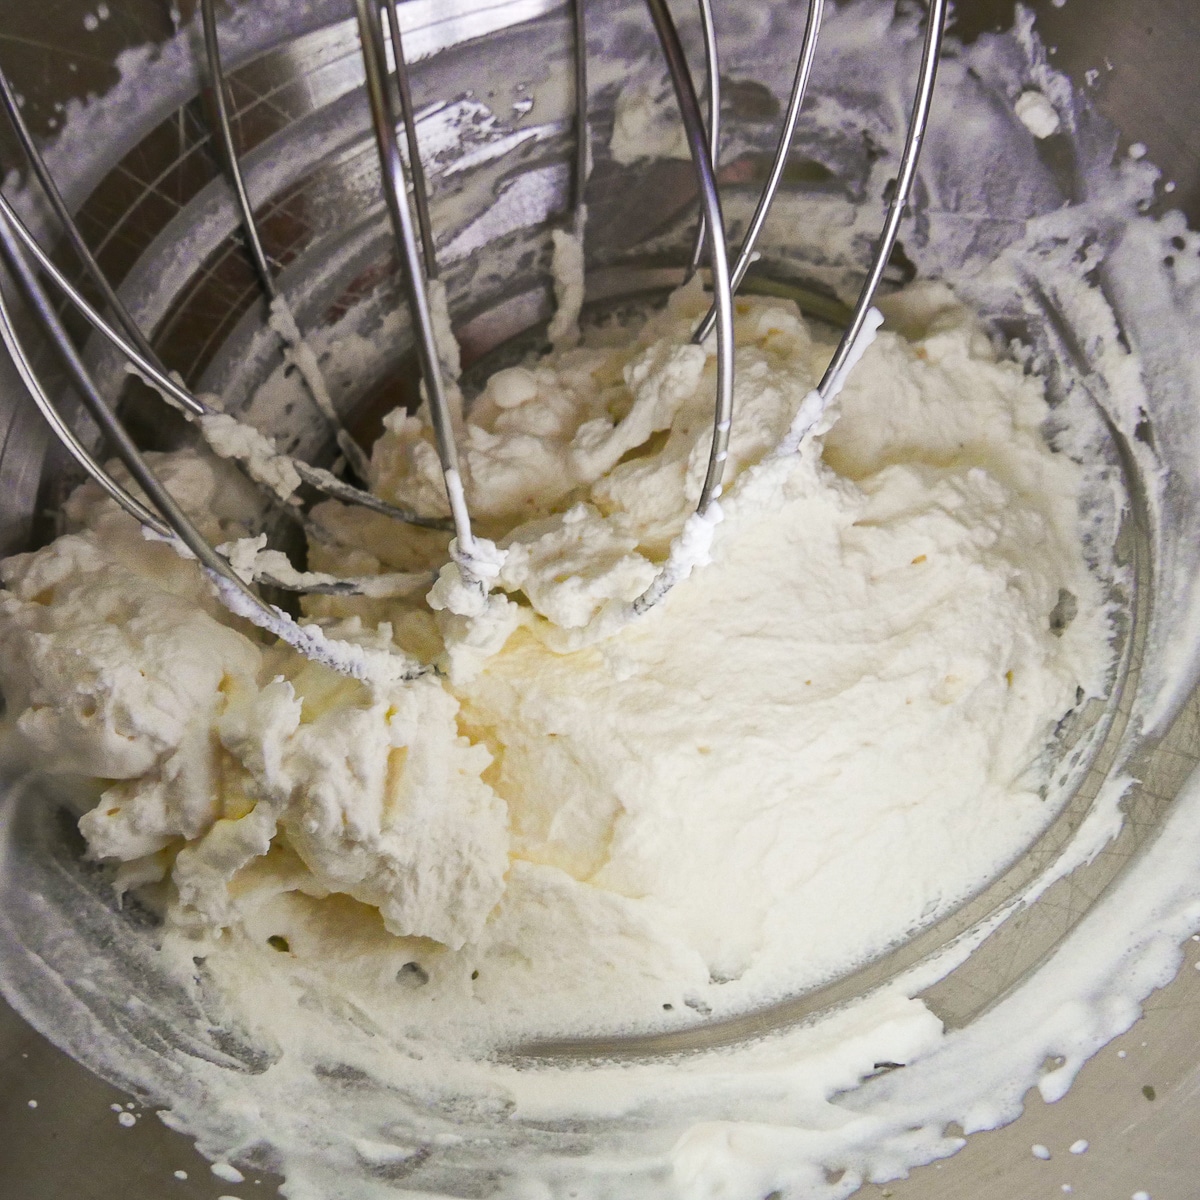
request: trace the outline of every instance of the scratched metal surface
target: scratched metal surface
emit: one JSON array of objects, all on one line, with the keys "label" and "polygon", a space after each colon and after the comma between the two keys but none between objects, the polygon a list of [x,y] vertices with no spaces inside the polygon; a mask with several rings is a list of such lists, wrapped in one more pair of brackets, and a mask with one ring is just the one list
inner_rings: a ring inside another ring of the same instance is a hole
[{"label": "scratched metal surface", "polygon": [[[1025,1117],[1002,1131],[974,1136],[958,1157],[885,1187],[867,1187],[862,1195],[929,1200],[1010,1200],[1069,1194],[1091,1200],[1119,1200],[1143,1189],[1155,1200],[1191,1200],[1200,1152],[1200,981],[1194,944],[1188,946],[1188,964],[1171,985],[1150,999],[1144,1020],[1090,1062],[1065,1100],[1047,1107],[1033,1094]],[[0,1003],[0,1199],[155,1200],[164,1195],[199,1200],[272,1194],[276,1180],[251,1178],[239,1186],[214,1177],[189,1142],[56,1050]],[[1040,31],[1056,52],[1053,60],[1082,84],[1086,70],[1099,68],[1092,95],[1130,142],[1141,141],[1177,187],[1169,199],[1200,225],[1200,94],[1193,80],[1200,16],[1190,0],[1093,4],[1073,0],[1066,6],[1036,4]],[[179,4],[176,17],[160,0],[110,2],[108,18],[83,21],[97,6],[66,0],[40,5],[0,0],[0,55],[27,102],[28,117],[39,135],[52,136],[64,113],[57,105],[105,91],[115,83],[114,61],[121,49],[166,39],[191,16],[192,4]],[[186,99],[173,121],[151,132],[82,199],[81,224],[113,277],[122,278],[166,222],[217,179],[202,100]],[[324,28],[333,3],[313,4],[313,30],[281,72],[279,59],[255,59],[234,73],[231,89],[245,145],[258,146],[286,125],[327,106],[358,85],[345,53],[348,27]],[[190,378],[203,377],[256,302],[253,278],[235,243],[216,248],[173,311],[160,323],[157,340],[168,360]],[[292,249],[314,236],[313,218],[361,200],[370,172],[344,159],[319,207],[286,190],[261,212],[272,254],[286,268]],[[1140,812],[1150,816],[1168,802],[1197,758],[1200,701],[1195,696],[1168,736],[1141,764]],[[1,478],[7,503],[0,536],[8,548],[25,538],[39,479],[30,470]],[[1012,4],[963,1],[958,18],[961,34],[1011,22]],[[442,45],[461,37],[450,5],[440,8]],[[18,420],[7,436],[27,439],[34,459],[39,435]],[[952,1021],[959,999],[947,993],[934,1001]],[[1029,1153],[1033,1143],[1046,1144],[1053,1157],[1045,1162]],[[1081,1137],[1091,1144],[1083,1155],[1067,1151]]]}]

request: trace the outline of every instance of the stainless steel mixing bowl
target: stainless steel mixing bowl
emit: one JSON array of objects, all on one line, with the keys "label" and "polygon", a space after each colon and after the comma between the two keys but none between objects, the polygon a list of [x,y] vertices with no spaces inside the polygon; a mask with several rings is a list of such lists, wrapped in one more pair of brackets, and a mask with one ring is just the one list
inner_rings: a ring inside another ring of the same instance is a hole
[{"label": "stainless steel mixing bowl", "polygon": [[[195,383],[221,391],[235,407],[249,403],[275,352],[262,335],[253,276],[231,234],[233,222],[211,154],[196,71],[162,72],[160,57],[135,48],[170,45],[194,14],[153,0],[35,6],[0,0],[0,50],[35,132],[51,140],[67,121],[73,154],[61,159],[69,198],[103,263],[150,326],[165,359]],[[361,138],[348,11],[336,0],[316,0],[286,10],[292,41],[282,47],[240,8],[225,24],[226,54],[252,188],[260,187],[266,237],[314,322],[334,323],[352,312],[360,327],[390,321],[399,301],[387,284],[386,247]],[[415,54],[454,46],[437,70],[416,71],[417,103],[451,100],[460,122],[487,121],[480,82],[504,50],[525,74],[506,78],[514,107],[536,94],[540,124],[504,152],[442,179],[437,198],[442,219],[463,241],[447,272],[467,356],[487,363],[493,347],[548,315],[545,221],[561,206],[565,186],[569,96],[545,64],[561,60],[564,21],[551,0],[436,4],[409,0]],[[1024,1117],[1000,1132],[975,1136],[956,1158],[865,1194],[981,1200],[1059,1194],[1118,1199],[1144,1189],[1156,1200],[1191,1197],[1200,1123],[1193,1099],[1200,1091],[1200,976],[1186,970],[1150,1003],[1147,1018],[1090,1063],[1068,1097],[1051,1108],[1035,1099]],[[238,1185],[214,1177],[187,1140],[44,1041],[7,1008],[0,1008],[0,1196],[123,1198],[249,1196],[271,1190],[268,1177]],[[1200,16],[1186,0],[1095,4],[1034,5],[1053,63],[1070,75],[1128,143],[1143,142],[1174,188],[1159,194],[1160,207],[1180,207],[1200,227],[1200,92],[1190,78],[1200,43]],[[59,500],[67,473],[7,369],[0,363],[0,552],[19,550],[48,531],[44,510]],[[593,214],[591,232],[601,283],[617,295],[633,286],[621,273],[632,254],[672,226],[691,203],[684,166],[659,162],[650,178],[598,179]],[[1011,923],[1007,939],[930,1001],[948,1021],[963,1021],[1034,965],[1138,850],[1138,836],[1118,847],[1058,922]],[[1137,802],[1147,836],[1197,758],[1200,700],[1193,695],[1162,740],[1144,748]],[[366,437],[383,410],[408,398],[404,360],[378,361],[366,378],[333,381]],[[91,96],[109,96],[142,73],[155,79],[155,106],[130,105],[83,140],[75,108]],[[963,2],[954,35],[966,41],[1013,23],[1012,4]],[[754,123],[769,90],[743,79],[732,89],[733,119]],[[130,394],[124,411],[144,436],[167,443],[178,431],[149,417],[143,398]],[[304,454],[324,452],[318,427],[290,424],[290,444]],[[796,186],[824,185],[819,164],[799,156]],[[187,235],[191,262],[172,276],[170,248]],[[120,382],[116,363],[97,354],[96,368],[115,390]],[[1052,1165],[1030,1156],[1032,1142],[1054,1147]],[[305,260],[304,249],[319,240],[327,247],[318,264]],[[1093,1144],[1086,1154],[1069,1156],[1065,1148],[1082,1136]],[[314,158],[324,164],[316,179],[293,167]],[[287,414],[251,409],[268,426]],[[6,167],[16,162],[10,143],[0,140]],[[113,1106],[134,1106],[122,1125]],[[648,201],[630,206],[629,186]],[[611,121],[611,101],[594,118]],[[213,221],[195,220],[207,203]]]}]

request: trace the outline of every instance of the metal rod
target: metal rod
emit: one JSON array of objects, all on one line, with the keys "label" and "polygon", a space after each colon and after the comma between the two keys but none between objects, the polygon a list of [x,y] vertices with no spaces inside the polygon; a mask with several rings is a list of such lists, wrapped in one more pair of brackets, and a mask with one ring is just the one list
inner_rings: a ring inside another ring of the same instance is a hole
[{"label": "metal rod", "polygon": [[23,118],[10,82],[0,69],[0,99],[32,170],[84,270],[101,295],[114,318],[144,357],[161,367],[161,361],[100,267],[65,202]]},{"label": "metal rod", "polygon": [[572,224],[575,235],[581,237],[583,233],[586,189],[590,160],[590,137],[588,113],[587,35],[584,0],[573,0],[572,6],[574,41],[574,80],[576,136],[572,183]]},{"label": "metal rod", "polygon": [[222,162],[234,192],[249,253],[261,285],[269,301],[276,299],[277,290],[272,271],[267,259],[241,170],[235,146],[225,91],[225,80],[221,64],[214,0],[201,0],[201,10],[206,56],[217,120],[217,130]]},{"label": "metal rod", "polygon": [[408,151],[410,177],[427,278],[431,280],[438,278],[439,274],[431,217],[429,209],[427,182],[420,153],[407,61],[405,56],[396,0],[385,0],[391,45],[393,50],[397,86]]},{"label": "metal rod", "polygon": [[334,407],[314,356],[310,354],[308,363],[297,356],[307,351],[290,308],[284,314],[277,311],[276,304],[284,304],[262,244],[261,235],[251,207],[234,141],[225,98],[226,83],[221,63],[214,0],[201,0],[201,4],[207,60],[215,97],[219,139],[224,165],[234,190],[252,259],[274,318],[286,317],[287,325],[276,329],[296,364],[317,407],[335,430],[337,443],[355,472],[365,481],[369,476],[369,457],[345,429]]},{"label": "metal rod", "polygon": [[448,518],[422,516],[409,509],[400,507],[383,500],[373,494],[346,483],[328,471],[310,465],[302,459],[290,459],[303,481],[329,497],[420,527],[448,531],[454,527]]},{"label": "metal rod", "polygon": [[[0,216],[51,280],[77,308],[85,319],[159,389],[170,396],[192,417],[214,416],[219,411],[197,397],[170,375],[145,357],[113,328],[81,294],[52,261],[18,216],[6,198],[0,192]],[[300,460],[282,454],[291,461],[305,482],[331,497],[372,510],[405,522],[431,528],[446,529],[449,523],[443,518],[428,518],[382,500]]]},{"label": "metal rod", "polygon": [[[721,89],[720,84],[720,62],[711,0],[699,0],[699,6],[705,51],[709,149],[714,172],[719,162]],[[689,279],[698,270],[702,260],[706,236],[706,219],[702,205],[687,275]]]},{"label": "metal rod", "polygon": [[129,434],[102,397],[52,305],[24,256],[9,220],[0,220],[0,254],[17,281],[29,305],[54,345],[82,402],[130,473],[179,539],[206,568],[222,577],[235,587],[269,620],[277,621],[279,616],[250,589],[198,531],[184,511],[150,469]]},{"label": "metal rod", "polygon": [[155,384],[177,401],[184,409],[196,416],[209,415],[217,411],[200,400],[128,341],[103,318],[53,262],[22,221],[6,198],[0,193],[0,211],[10,228],[45,273],[79,310],[86,320]]},{"label": "metal rod", "polygon": [[[797,68],[794,78],[787,112],[768,179],[748,227],[732,272],[732,287],[735,294],[740,287],[751,261],[755,245],[781,181],[810,78],[823,12],[824,0],[809,0],[808,14]],[[709,312],[697,328],[692,340],[698,345],[711,333],[715,319],[715,307],[710,306]]]},{"label": "metal rod", "polygon": [[461,501],[461,484],[452,424],[442,375],[428,294],[407,193],[403,164],[396,136],[396,122],[387,85],[386,58],[377,0],[355,0],[368,94],[389,217],[400,254],[416,340],[416,348],[427,395],[436,444],[453,516],[458,550],[468,556],[475,548],[467,509]]},{"label": "metal rod", "polygon": [[842,369],[863,326],[891,254],[912,186],[932,100],[947,10],[948,0],[931,0],[917,86],[893,196],[868,274],[849,324],[817,389],[824,398]]},{"label": "metal rod", "polygon": [[130,515],[162,537],[172,536],[170,528],[112,477],[82,444],[43,388],[18,336],[1,287],[0,290],[0,338],[23,384],[52,431],[76,461],[98,485]]},{"label": "metal rod", "polygon": [[707,237],[717,318],[717,388],[713,434],[706,475],[697,509],[702,515],[719,495],[732,420],[733,384],[733,304],[724,223],[712,160],[699,104],[679,37],[665,0],[646,0],[666,59],[683,120],[707,222]]}]

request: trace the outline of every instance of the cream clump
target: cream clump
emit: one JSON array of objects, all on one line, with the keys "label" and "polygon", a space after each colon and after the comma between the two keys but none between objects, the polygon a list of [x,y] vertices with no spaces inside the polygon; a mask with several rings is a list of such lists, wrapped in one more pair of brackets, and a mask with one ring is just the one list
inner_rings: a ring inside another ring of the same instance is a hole
[{"label": "cream clump", "polygon": [[[705,298],[693,287],[638,329],[612,327],[492,377],[462,422],[464,484],[480,532],[504,551],[493,594],[474,616],[389,595],[308,597],[306,614],[345,639],[437,659],[444,673],[384,686],[355,682],[270,645],[218,608],[194,566],[149,543],[86,488],[75,500],[74,533],[5,565],[0,637],[9,719],[49,766],[111,780],[82,825],[93,856],[122,862],[125,882],[165,881],[173,936],[223,942],[230,981],[274,938],[281,972],[339,968],[327,982],[387,1024],[412,1018],[473,1043],[680,1023],[735,1011],[838,974],[938,915],[1015,856],[1049,818],[1037,764],[1056,723],[1083,695],[1100,694],[1107,658],[1105,610],[1080,548],[1080,465],[1046,445],[1040,383],[1004,360],[945,289],[923,285],[890,300],[886,328],[797,453],[753,473],[786,434],[833,348],[787,301],[738,301],[737,387],[723,522],[712,527],[711,565],[638,622],[582,645],[570,636],[642,593],[696,505],[710,437],[715,350],[687,340]],[[446,561],[446,536],[328,501],[317,508],[309,568],[338,575],[430,571]],[[372,452],[372,488],[386,499],[432,513],[447,509],[426,415],[397,412]],[[217,478],[202,460],[183,455],[169,469]],[[204,513],[223,490],[215,481],[188,499]],[[395,986],[416,961],[421,988]]]},{"label": "cream clump", "polygon": [[[7,590],[0,597],[0,648],[4,661],[2,685],[16,732],[48,770],[102,778],[98,803],[79,823],[93,857],[119,863],[122,888],[171,878],[175,922],[189,929],[221,928],[235,919],[233,896],[242,868],[285,842],[297,861],[299,885],[311,895],[346,894],[378,910],[387,929],[459,945],[474,936],[499,897],[506,861],[503,808],[478,778],[488,755],[455,734],[453,698],[431,678],[371,689],[280,647],[261,646],[251,625],[237,621],[217,602],[199,569],[165,544],[147,541],[116,505],[90,485],[76,493],[66,510],[74,529],[42,550],[8,559],[0,568]],[[158,457],[154,464],[172,493],[200,519],[202,532],[216,543],[246,533],[258,499],[232,469],[186,452]],[[369,630],[354,618],[331,625],[331,633],[370,650],[391,645],[386,627]]]}]

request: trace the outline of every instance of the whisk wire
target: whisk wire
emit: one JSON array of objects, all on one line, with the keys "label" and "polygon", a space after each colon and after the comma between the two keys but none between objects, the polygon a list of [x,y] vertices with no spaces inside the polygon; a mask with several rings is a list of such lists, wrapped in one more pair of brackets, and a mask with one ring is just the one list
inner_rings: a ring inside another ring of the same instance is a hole
[{"label": "whisk wire", "polygon": [[[709,154],[715,171],[719,163],[721,90],[720,77],[720,60],[713,9],[711,0],[699,0],[699,11],[704,44],[706,91],[708,122]],[[691,277],[699,268],[702,262],[707,233],[707,221],[702,204],[697,227],[687,277]]]},{"label": "whisk wire", "polygon": [[130,515],[141,524],[151,529],[160,537],[167,538],[172,532],[158,515],[147,508],[104,469],[81,442],[49,396],[19,337],[2,288],[0,288],[0,338],[23,384],[52,431],[74,459],[96,483]]},{"label": "whisk wire", "polygon": [[284,343],[285,355],[298,369],[317,407],[333,429],[337,443],[354,472],[364,481],[370,477],[369,457],[345,428],[331,398],[317,358],[305,342],[285,297],[279,289],[275,274],[265,250],[259,226],[253,211],[235,143],[226,95],[227,84],[221,60],[214,0],[200,0],[206,55],[223,168],[233,190],[247,247],[271,314],[271,325]]},{"label": "whisk wire", "polygon": [[575,110],[575,151],[571,183],[572,232],[582,239],[586,207],[586,188],[590,167],[591,152],[588,107],[587,25],[584,0],[572,0],[574,94]]},{"label": "whisk wire", "polygon": [[895,245],[914,180],[919,156],[932,102],[949,0],[930,0],[917,85],[893,193],[867,276],[848,324],[818,387],[819,393],[824,397],[834,390],[852,355]]},{"label": "whisk wire", "polygon": [[706,242],[709,254],[716,319],[717,343],[717,381],[713,435],[697,511],[703,516],[719,496],[732,422],[734,372],[733,337],[733,304],[724,221],[707,134],[699,103],[678,32],[665,0],[646,0],[668,68],[688,142],[706,223]]},{"label": "whisk wire", "polygon": [[[797,68],[794,77],[785,118],[769,173],[744,237],[732,271],[731,286],[735,293],[739,290],[752,260],[755,246],[783,176],[811,75],[823,12],[824,0],[809,0],[808,11]],[[710,335],[716,319],[715,301],[693,335],[693,343],[700,344]]]},{"label": "whisk wire", "polygon": [[214,550],[150,468],[128,432],[101,395],[53,306],[25,258],[6,212],[5,219],[0,220],[0,253],[62,362],[82,403],[126,468],[164,519],[172,532],[205,567],[222,578],[268,619],[275,620],[277,616],[235,573],[227,560]]},{"label": "whisk wire", "polygon": [[385,0],[390,42],[392,47],[398,96],[408,152],[409,170],[412,181],[412,194],[423,253],[427,279],[433,280],[439,277],[427,182],[419,146],[409,70],[403,46],[403,39],[396,0]]},{"label": "whisk wire", "polygon": [[160,359],[101,268],[65,202],[25,121],[11,84],[0,68],[0,101],[35,177],[84,271],[101,296],[105,305],[143,357],[161,367]]},{"label": "whisk wire", "polygon": [[465,557],[473,554],[475,545],[463,492],[452,421],[441,366],[426,276],[421,261],[402,158],[396,136],[396,119],[387,82],[386,56],[377,0],[355,0],[371,117],[381,168],[381,178],[389,217],[400,258],[416,340],[416,348],[438,454],[452,514],[458,550]]},{"label": "whisk wire", "polygon": [[214,0],[201,0],[201,13],[205,48],[221,163],[233,190],[240,215],[243,237],[261,286],[269,301],[277,297],[277,289],[273,272],[268,260],[249,197],[234,140],[226,92],[226,82],[222,66]]}]

